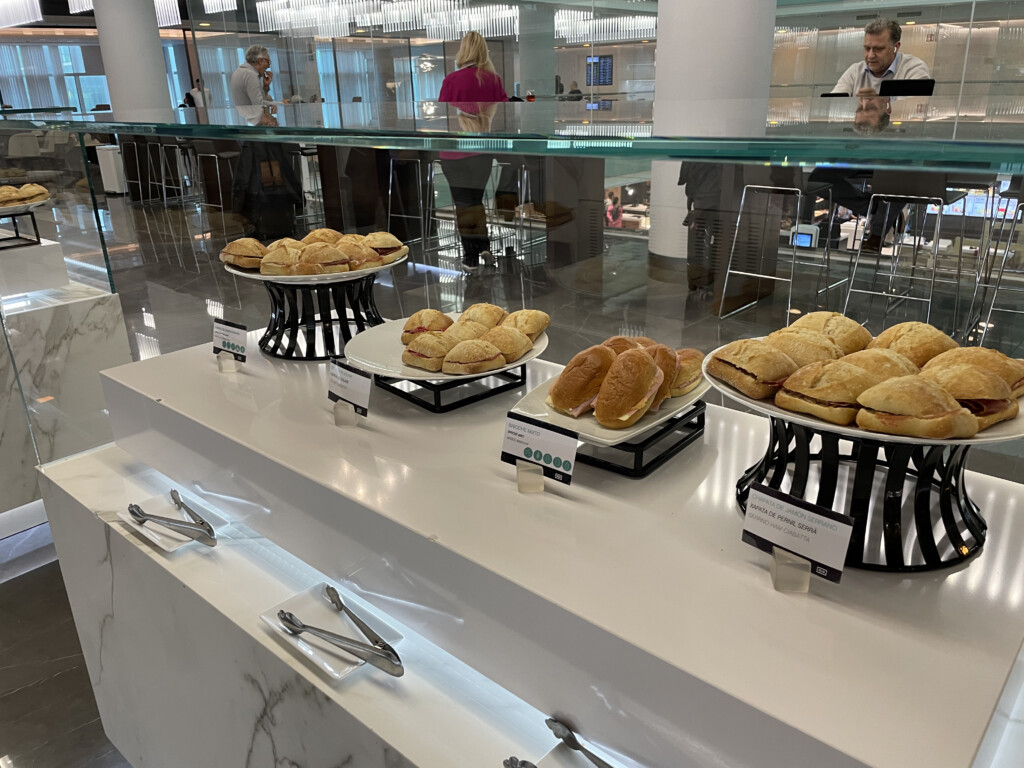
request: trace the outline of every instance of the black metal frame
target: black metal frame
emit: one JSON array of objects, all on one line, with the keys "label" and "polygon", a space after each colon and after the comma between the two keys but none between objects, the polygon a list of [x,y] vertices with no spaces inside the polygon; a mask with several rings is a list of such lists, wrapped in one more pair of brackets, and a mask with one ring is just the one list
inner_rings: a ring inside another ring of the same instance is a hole
[{"label": "black metal frame", "polygon": [[[516,368],[497,373],[491,373],[457,380],[441,381],[411,380],[374,376],[375,385],[418,406],[435,413],[445,413],[521,387],[526,384],[526,368],[524,364]],[[472,385],[480,383],[489,378],[503,379],[508,383],[478,391],[463,397],[445,402],[445,394],[455,391],[464,393]],[[397,386],[404,382],[405,387]]]},{"label": "black metal frame", "polygon": [[357,333],[385,322],[374,301],[373,290],[376,274],[372,274],[356,280],[318,284],[263,282],[270,299],[270,318],[266,331],[257,344],[265,354],[283,359],[309,361],[320,361],[344,355],[345,344],[354,336],[349,325],[354,323]]},{"label": "black metal frame", "polygon": [[[633,478],[641,478],[649,475],[704,434],[706,405],[703,401],[697,401],[691,408],[673,417],[640,439],[611,446],[595,446],[584,442],[577,452],[576,461]],[[664,443],[670,437],[674,437],[674,442]]]},{"label": "black metal frame", "polygon": [[[824,428],[818,430],[771,416],[770,443],[764,457],[746,471],[737,483],[737,502],[745,513],[750,486],[758,482],[780,490],[786,477],[792,478],[785,492],[854,518],[854,528],[846,560],[846,566],[888,572],[915,572],[936,570],[961,564],[982,550],[988,526],[967,491],[964,476],[969,445],[917,445],[876,439],[843,437]],[[841,464],[853,464],[847,480],[847,493],[837,498]],[[818,470],[816,497],[808,486],[812,463]],[[875,497],[877,475],[882,475],[883,496],[880,507]],[[811,442],[816,437],[820,439],[821,450],[812,453]],[[852,444],[848,452],[841,449],[841,443]],[[940,522],[943,535],[936,537],[936,528]]]},{"label": "black metal frame", "polygon": [[[14,235],[10,237],[4,237],[0,238],[0,250],[2,250],[29,245],[41,245],[41,240],[35,215],[33,210],[29,210],[21,213],[10,213],[6,214],[0,213],[0,220],[7,219],[11,219]],[[29,217],[35,237],[34,239],[20,233],[17,218],[25,216]]]}]

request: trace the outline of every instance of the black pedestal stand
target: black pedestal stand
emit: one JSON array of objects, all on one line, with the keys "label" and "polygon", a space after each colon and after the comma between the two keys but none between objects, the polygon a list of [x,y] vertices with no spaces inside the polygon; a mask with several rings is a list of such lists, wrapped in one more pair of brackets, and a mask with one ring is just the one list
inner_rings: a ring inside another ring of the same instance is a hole
[{"label": "black pedestal stand", "polygon": [[[524,386],[526,382],[526,369],[525,364],[516,368],[498,373],[456,380],[437,381],[396,379],[374,376],[376,386],[434,413],[445,413]],[[502,384],[491,380],[501,380],[507,382]],[[447,398],[452,394],[456,395],[454,399]]]},{"label": "black pedestal stand", "polygon": [[358,333],[385,322],[375,304],[373,293],[375,273],[357,280],[319,284],[304,284],[264,282],[271,304],[270,321],[258,345],[265,354],[284,359],[311,361],[328,359],[344,354],[345,345],[352,337],[350,322],[355,324]]},{"label": "black pedestal stand", "polygon": [[706,404],[698,400],[690,409],[673,417],[636,441],[622,443],[612,446],[597,446],[583,442],[577,452],[576,461],[634,478],[646,477],[674,456],[701,437],[704,433]]},{"label": "black pedestal stand", "polygon": [[[875,439],[842,437],[825,429],[815,429],[772,417],[770,445],[763,459],[748,469],[737,483],[737,498],[744,511],[750,486],[759,482],[854,518],[854,529],[846,561],[846,566],[890,572],[930,571],[957,565],[978,553],[984,544],[987,526],[976,504],[969,498],[963,477],[969,445],[919,445]],[[820,439],[820,450],[812,453],[813,438]]]},{"label": "black pedestal stand", "polygon": [[[31,245],[37,245],[41,244],[41,239],[33,210],[20,213],[0,214],[0,222],[4,219],[10,219],[13,230],[13,235],[8,237],[0,237],[0,250]],[[34,234],[34,238],[20,232],[18,224],[18,219],[24,217],[28,217]]]}]

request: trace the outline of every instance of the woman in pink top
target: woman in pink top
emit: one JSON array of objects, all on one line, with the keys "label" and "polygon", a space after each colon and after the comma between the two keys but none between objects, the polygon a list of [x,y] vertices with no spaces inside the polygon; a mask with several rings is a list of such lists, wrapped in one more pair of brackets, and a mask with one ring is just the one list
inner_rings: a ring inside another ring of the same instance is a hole
[{"label": "woman in pink top", "polygon": [[[455,62],[457,69],[444,79],[438,101],[454,104],[458,111],[460,129],[467,132],[488,133],[497,102],[508,102],[501,79],[495,72],[485,40],[478,32],[470,31],[462,40]],[[442,168],[451,190],[463,252],[462,267],[465,272],[476,272],[482,255],[489,260],[490,252],[485,206],[483,201],[486,185],[491,173],[493,156],[454,152],[441,152],[440,156]]]}]

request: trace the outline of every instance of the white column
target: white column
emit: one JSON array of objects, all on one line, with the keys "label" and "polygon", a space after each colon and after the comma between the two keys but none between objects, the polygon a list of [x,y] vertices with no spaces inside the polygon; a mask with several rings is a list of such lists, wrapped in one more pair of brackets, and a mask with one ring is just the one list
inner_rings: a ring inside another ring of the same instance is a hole
[{"label": "white column", "polygon": [[94,0],[94,13],[105,73],[115,119],[156,119],[173,114],[168,91],[165,68],[154,5],[150,0]]},{"label": "white column", "polygon": [[[726,137],[742,138],[764,136],[768,105],[776,0],[718,0],[711,2],[681,0],[659,4],[658,36],[653,134],[661,136]],[[652,198],[649,248],[654,255],[685,257],[685,242],[681,222],[685,215],[685,197],[677,184],[680,161],[657,161],[652,164]]]}]

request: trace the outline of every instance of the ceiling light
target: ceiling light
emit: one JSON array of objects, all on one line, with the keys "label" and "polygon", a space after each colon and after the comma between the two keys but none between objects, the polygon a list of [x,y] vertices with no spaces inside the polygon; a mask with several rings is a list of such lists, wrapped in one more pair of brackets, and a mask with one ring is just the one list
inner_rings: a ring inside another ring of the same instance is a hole
[{"label": "ceiling light", "polygon": [[43,20],[39,0],[0,0],[0,27],[11,27]]},{"label": "ceiling light", "polygon": [[200,22],[199,25],[201,27],[210,27],[212,23],[208,22]]}]

